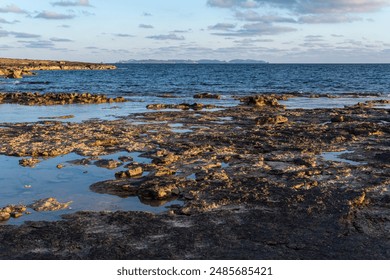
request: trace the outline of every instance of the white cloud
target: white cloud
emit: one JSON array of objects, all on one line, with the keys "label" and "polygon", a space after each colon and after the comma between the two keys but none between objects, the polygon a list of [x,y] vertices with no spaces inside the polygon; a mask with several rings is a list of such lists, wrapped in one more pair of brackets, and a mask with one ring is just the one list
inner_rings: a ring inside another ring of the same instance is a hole
[{"label": "white cloud", "polygon": [[139,28],[149,29],[153,29],[154,27],[152,25],[146,24],[139,24]]},{"label": "white cloud", "polygon": [[52,20],[66,20],[75,18],[75,15],[69,14],[62,14],[54,12],[48,11],[43,11],[41,12],[34,17],[37,18]]},{"label": "white cloud", "polygon": [[207,28],[210,30],[223,30],[225,31],[234,29],[236,26],[235,24],[225,23],[218,23],[216,24]]},{"label": "white cloud", "polygon": [[159,40],[185,40],[184,36],[179,36],[176,34],[172,33],[170,34],[165,34],[159,35],[147,36],[146,38],[150,39]]},{"label": "white cloud", "polygon": [[60,38],[54,37],[49,39],[51,40],[49,41],[58,42],[73,42],[73,40],[68,39],[64,38]]},{"label": "white cloud", "polygon": [[276,35],[284,33],[296,31],[296,29],[291,27],[283,26],[276,26],[269,23],[264,23],[258,22],[260,23],[246,24],[240,29],[235,31],[216,33],[211,33],[214,35],[229,37],[231,36],[248,37],[257,36],[272,35]]},{"label": "white cloud", "polygon": [[246,8],[250,8],[264,6],[270,6],[290,10],[302,14],[342,13],[365,13],[374,12],[386,7],[390,6],[390,0],[327,0],[321,1],[315,0],[311,1],[305,0],[255,0],[251,1],[245,0],[208,0],[207,4],[214,7],[227,8],[239,7]]},{"label": "white cloud", "polygon": [[81,0],[77,1],[61,1],[50,3],[54,6],[71,7],[93,7],[89,2],[89,0]]},{"label": "white cloud", "polygon": [[5,24],[14,24],[19,22],[21,22],[17,20],[9,21],[3,18],[0,18],[0,23]]},{"label": "white cloud", "polygon": [[12,5],[9,5],[3,8],[0,8],[0,13],[8,13],[23,14],[27,14],[28,12],[15,5],[11,4]]},{"label": "white cloud", "polygon": [[4,30],[0,30],[0,37],[5,37],[12,36],[16,38],[37,38],[41,37],[40,35],[28,33],[20,32],[8,31]]}]

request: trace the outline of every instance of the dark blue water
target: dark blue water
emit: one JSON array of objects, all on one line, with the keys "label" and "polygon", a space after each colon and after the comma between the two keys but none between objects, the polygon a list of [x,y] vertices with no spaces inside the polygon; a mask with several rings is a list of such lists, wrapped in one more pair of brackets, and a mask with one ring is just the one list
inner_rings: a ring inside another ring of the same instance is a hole
[{"label": "dark blue water", "polygon": [[0,79],[0,91],[28,91],[51,92],[81,92],[102,93],[110,95],[137,96],[153,96],[168,93],[182,97],[187,97],[199,92],[206,92],[219,93],[225,95],[244,95],[258,93],[286,93],[291,92],[325,94],[369,94],[390,95],[390,64],[265,64],[243,65],[228,64],[210,65],[156,64],[152,65],[132,64],[119,64],[117,70],[111,71],[39,71],[38,76],[26,77],[21,80],[12,80]]}]

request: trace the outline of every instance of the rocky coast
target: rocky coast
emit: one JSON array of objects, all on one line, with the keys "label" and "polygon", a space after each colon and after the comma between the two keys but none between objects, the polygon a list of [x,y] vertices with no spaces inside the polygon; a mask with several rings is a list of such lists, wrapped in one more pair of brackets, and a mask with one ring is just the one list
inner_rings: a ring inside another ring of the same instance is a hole
[{"label": "rocky coast", "polygon": [[[166,106],[150,105],[150,112],[134,114],[110,121],[94,120],[79,123],[52,121],[13,124],[3,123],[0,127],[0,154],[33,161],[73,153],[83,156],[87,165],[92,158],[123,151],[140,152],[142,157],[149,159],[148,163],[134,162],[129,159],[119,158],[99,162],[102,168],[123,166],[123,170],[109,180],[97,182],[89,186],[92,192],[121,197],[137,197],[145,203],[160,205],[173,200],[181,202],[170,206],[161,214],[142,212],[95,212],[87,211],[66,215],[59,221],[27,222],[20,226],[0,225],[0,259],[390,259],[390,109],[376,105],[388,104],[390,100],[376,100],[342,108],[320,109],[286,109],[279,101],[295,96],[265,95],[241,98],[238,106],[208,110],[203,106]],[[337,152],[337,157],[328,156]]]},{"label": "rocky coast", "polygon": [[45,60],[18,59],[0,58],[0,77],[4,77],[16,79],[22,78],[23,76],[27,76],[36,75],[31,71],[48,70],[111,70],[116,69],[117,66],[100,63],[102,64],[79,62]]}]

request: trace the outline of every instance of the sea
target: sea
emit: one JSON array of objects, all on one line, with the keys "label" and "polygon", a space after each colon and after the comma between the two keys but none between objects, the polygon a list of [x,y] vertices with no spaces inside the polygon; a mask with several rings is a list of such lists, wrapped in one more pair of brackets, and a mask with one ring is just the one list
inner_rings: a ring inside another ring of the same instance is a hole
[{"label": "sea", "polygon": [[[102,94],[112,97],[124,96],[129,102],[114,104],[40,106],[27,106],[12,104],[0,104],[0,129],[7,123],[35,122],[59,116],[74,115],[75,118],[57,121],[80,122],[92,119],[114,120],[137,113],[151,112],[145,106],[154,103],[163,103],[174,104],[198,102],[228,107],[239,104],[236,97],[259,94],[282,94],[291,93],[301,96],[282,102],[288,109],[299,108],[308,109],[341,107],[372,99],[388,99],[390,95],[390,64],[207,64],[118,64],[116,70],[88,71],[37,71],[37,75],[17,80],[0,78],[0,92],[38,92],[42,93],[83,92]],[[0,155],[0,208],[9,204],[28,204],[38,199],[49,197],[55,197],[62,202],[74,201],[70,209],[49,213],[39,213],[31,210],[32,215],[25,215],[18,219],[12,219],[4,223],[17,225],[30,220],[61,220],[61,215],[83,210],[104,211],[131,210],[155,212],[165,211],[168,205],[183,203],[179,201],[172,201],[160,206],[146,204],[135,197],[124,198],[94,193],[88,188],[92,183],[112,179],[116,170],[104,170],[95,166],[74,166],[68,162],[83,158],[76,154],[68,154],[60,157],[43,159],[35,168],[21,167],[18,163],[19,158]],[[128,154],[123,152],[102,157],[115,159],[126,154],[131,156],[141,163],[149,160],[141,157],[139,151]],[[206,92],[223,96],[220,100],[193,99],[194,94]],[[66,167],[60,170],[55,167],[63,163]],[[335,95],[340,98],[327,98],[326,95]],[[308,98],[317,94],[320,98]]]},{"label": "sea", "polygon": [[[133,113],[147,112],[146,105],[153,103],[190,103],[199,102],[224,106],[233,106],[238,103],[235,97],[258,94],[279,94],[290,93],[306,95],[316,94],[321,96],[334,95],[342,97],[341,99],[331,100],[327,98],[311,99],[304,97],[288,101],[286,105],[291,108],[308,108],[340,107],[371,98],[387,98],[390,94],[390,64],[117,64],[117,70],[89,71],[37,71],[37,76],[25,77],[20,80],[0,79],[0,92],[86,92],[104,94],[111,96],[124,96],[129,102],[125,105],[116,106],[94,105],[88,107],[75,105],[43,108],[8,105],[0,105],[1,114],[0,122],[11,122],[34,121],[43,116],[52,117],[56,115],[75,115],[74,121],[82,121],[93,118],[112,119]],[[222,100],[193,100],[193,94],[205,92],[222,95]],[[356,99],[345,98],[352,96]]]}]

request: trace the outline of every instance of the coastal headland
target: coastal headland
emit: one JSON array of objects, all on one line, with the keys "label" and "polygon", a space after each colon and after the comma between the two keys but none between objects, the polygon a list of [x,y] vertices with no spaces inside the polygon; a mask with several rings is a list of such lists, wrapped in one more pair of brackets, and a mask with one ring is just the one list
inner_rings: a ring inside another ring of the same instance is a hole
[{"label": "coastal headland", "polygon": [[3,76],[9,78],[22,78],[22,76],[26,76],[35,74],[31,71],[48,70],[111,70],[116,69],[116,65],[110,65],[101,63],[99,64],[95,63],[77,62],[66,61],[46,60],[17,59],[9,58],[0,58],[0,77]]},{"label": "coastal headland", "polygon": [[[110,121],[94,120],[79,123],[51,121],[12,124],[3,122],[0,127],[0,154],[17,157],[28,166],[50,157],[74,153],[84,157],[82,164],[90,164],[100,156],[122,151],[142,153],[142,157],[149,159],[148,163],[130,162],[108,180],[91,184],[90,192],[120,197],[138,197],[142,202],[157,206],[173,200],[179,201],[159,214],[133,211],[99,212],[85,211],[67,215],[57,221],[26,222],[19,226],[0,224],[0,259],[390,259],[390,179],[389,166],[390,121],[389,108],[380,106],[389,104],[390,100],[376,100],[340,108],[318,109],[287,109],[279,104],[281,100],[297,97],[293,95],[259,95],[241,98],[238,106],[207,110],[202,106],[184,106],[172,111],[170,106],[151,104],[149,112],[134,114]],[[21,211],[37,206],[14,206],[0,205],[2,217],[19,216]],[[114,157],[110,160],[100,161],[102,168],[121,165],[128,160]],[[55,202],[55,209],[68,206],[51,199],[42,201],[46,207],[49,202]],[[329,157],[337,151],[340,157]]]}]

